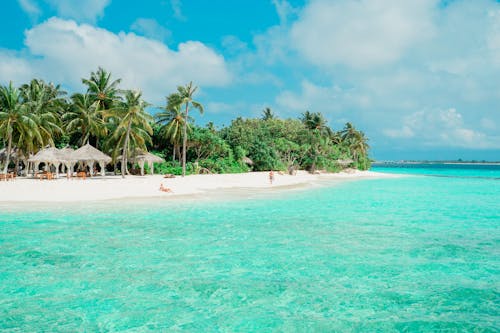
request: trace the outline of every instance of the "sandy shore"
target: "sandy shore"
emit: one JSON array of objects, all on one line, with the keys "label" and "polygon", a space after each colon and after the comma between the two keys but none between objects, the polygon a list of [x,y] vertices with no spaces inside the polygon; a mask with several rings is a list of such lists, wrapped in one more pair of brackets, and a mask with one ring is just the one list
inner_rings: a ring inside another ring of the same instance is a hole
[{"label": "sandy shore", "polygon": [[[40,180],[19,178],[14,181],[0,181],[0,202],[73,202],[105,200],[128,198],[169,197],[182,195],[197,194],[215,190],[222,191],[229,189],[273,189],[291,186],[306,185],[325,180],[350,180],[364,178],[371,178],[394,177],[390,175],[368,171],[356,171],[352,173],[342,173],[313,175],[300,170],[295,176],[275,174],[275,179],[272,185],[269,181],[269,174],[265,172],[257,172],[237,174],[209,175],[196,175],[166,179],[162,175],[146,176],[128,176],[124,179],[119,176],[93,177],[85,180],[60,178],[55,180]],[[160,184],[172,190],[170,194],[159,190]]]}]

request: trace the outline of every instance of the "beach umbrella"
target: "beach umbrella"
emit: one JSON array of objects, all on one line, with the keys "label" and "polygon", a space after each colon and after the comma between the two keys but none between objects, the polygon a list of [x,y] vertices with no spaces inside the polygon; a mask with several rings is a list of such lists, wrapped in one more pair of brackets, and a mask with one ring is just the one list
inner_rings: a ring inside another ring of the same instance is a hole
[{"label": "beach umbrella", "polygon": [[100,165],[101,171],[101,175],[104,176],[105,174],[105,167],[107,163],[111,162],[112,158],[95,148],[89,144],[87,144],[74,151],[71,155],[73,161],[83,162],[89,165],[90,169],[90,173],[93,174],[93,166],[96,162]]},{"label": "beach umbrella", "polygon": [[64,161],[59,149],[53,147],[49,147],[40,150],[40,151],[28,159],[29,162],[34,163],[34,172],[38,171],[39,165],[41,163],[45,163],[48,167],[50,163],[55,166],[56,170],[56,175],[58,176],[59,165]]},{"label": "beach umbrella", "polygon": [[150,170],[151,174],[154,174],[154,163],[161,163],[166,161],[164,159],[149,152],[136,151],[138,154],[133,157],[132,156],[132,161],[137,162],[141,168],[141,175],[144,175],[144,164],[147,163]]},{"label": "beach umbrella", "polygon": [[73,158],[73,155],[74,149],[73,149],[69,147],[65,147],[60,149],[59,150],[59,154],[61,158],[61,161],[66,168],[67,176],[69,177],[73,172],[73,167],[74,165],[77,161]]}]

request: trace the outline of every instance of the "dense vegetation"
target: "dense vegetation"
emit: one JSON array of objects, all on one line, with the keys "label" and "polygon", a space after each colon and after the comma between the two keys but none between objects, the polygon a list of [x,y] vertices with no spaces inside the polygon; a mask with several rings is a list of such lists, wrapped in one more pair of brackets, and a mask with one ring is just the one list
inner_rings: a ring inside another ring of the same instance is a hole
[{"label": "dense vegetation", "polygon": [[203,106],[193,98],[197,87],[189,83],[166,97],[166,105],[152,117],[146,110],[149,104],[144,101],[140,92],[119,89],[120,80],[111,80],[111,74],[100,68],[91,74],[89,79],[81,79],[87,90],[83,93],[76,93],[68,97],[59,86],[36,79],[17,88],[12,85],[0,86],[0,147],[5,147],[3,172],[7,171],[9,165],[17,167],[20,158],[12,160],[11,156],[28,156],[47,146],[63,147],[68,146],[77,147],[89,143],[113,157],[115,161],[120,162],[122,176],[128,173],[129,159],[137,150],[151,151],[168,161],[158,166],[160,172],[177,174],[206,172],[217,173],[272,170],[292,172],[297,169],[336,171],[344,167],[369,168],[367,137],[348,123],[338,132],[330,128],[321,113],[304,112],[298,119],[278,119],[268,107],[264,110],[261,118],[255,119],[236,118],[229,126],[217,129],[211,121],[204,127],[197,126],[188,113],[195,109],[203,113]]}]

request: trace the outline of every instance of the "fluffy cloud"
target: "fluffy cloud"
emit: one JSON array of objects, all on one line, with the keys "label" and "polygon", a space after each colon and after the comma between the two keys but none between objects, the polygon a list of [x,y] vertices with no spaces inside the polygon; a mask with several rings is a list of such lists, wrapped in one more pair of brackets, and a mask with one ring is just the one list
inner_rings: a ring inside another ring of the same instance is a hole
[{"label": "fluffy cloud", "polygon": [[93,22],[97,18],[103,16],[104,10],[109,4],[112,0],[44,0],[56,8],[58,15],[64,18],[69,18],[81,21],[88,21]]},{"label": "fluffy cloud", "polygon": [[437,5],[437,0],[402,1],[386,0],[363,0],[357,1],[341,0],[337,1],[317,0],[311,2],[301,14],[299,20],[292,26],[291,37],[293,44],[302,55],[314,64],[329,67],[339,64],[360,68],[388,64],[398,60],[406,51],[420,42],[430,37],[433,33],[432,12]]},{"label": "fluffy cloud", "polygon": [[42,14],[41,8],[43,4],[47,4],[55,10],[58,16],[65,18],[76,19],[74,20],[81,21],[94,22],[97,18],[102,16],[106,7],[107,7],[112,0],[18,0],[19,3],[22,9],[35,20]]},{"label": "fluffy cloud", "polygon": [[497,138],[487,136],[483,133],[466,127],[464,124],[463,116],[453,108],[443,110],[421,110],[405,117],[402,122],[403,126],[398,129],[385,129],[384,132],[386,136],[397,139],[403,139],[418,138],[424,146],[449,147],[474,148],[500,148],[500,143]]},{"label": "fluffy cloud", "polygon": [[142,18],[137,18],[131,26],[131,30],[132,30],[149,38],[155,39],[160,41],[164,41],[170,38],[172,34],[171,31],[159,24],[156,20],[152,19]]},{"label": "fluffy cloud", "polygon": [[41,13],[41,11],[38,5],[35,1],[31,0],[18,0],[18,2],[23,11],[27,13],[32,19],[36,20],[39,16]]},{"label": "fluffy cloud", "polygon": [[200,42],[190,41],[179,44],[177,50],[172,50],[160,42],[130,33],[121,32],[117,34],[85,24],[80,25],[73,21],[52,18],[26,32],[27,55],[22,56],[0,51],[0,58],[7,63],[17,64],[21,70],[5,65],[0,67],[0,77],[12,79],[17,81],[26,79],[26,73],[30,71],[31,77],[39,77],[61,83],[73,90],[81,90],[81,77],[88,77],[90,72],[100,66],[112,72],[114,77],[121,77],[123,88],[141,88],[147,98],[154,102],[161,101],[166,94],[180,84],[184,84],[192,80],[201,86],[221,86],[230,82],[231,77],[226,67],[224,58]]}]

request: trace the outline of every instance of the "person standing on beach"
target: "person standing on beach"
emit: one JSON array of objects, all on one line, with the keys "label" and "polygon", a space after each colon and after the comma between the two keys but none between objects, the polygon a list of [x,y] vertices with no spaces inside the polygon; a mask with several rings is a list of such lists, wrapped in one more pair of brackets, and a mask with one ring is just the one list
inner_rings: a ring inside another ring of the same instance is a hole
[{"label": "person standing on beach", "polygon": [[269,174],[269,179],[271,186],[274,180],[274,172],[271,170]]}]

